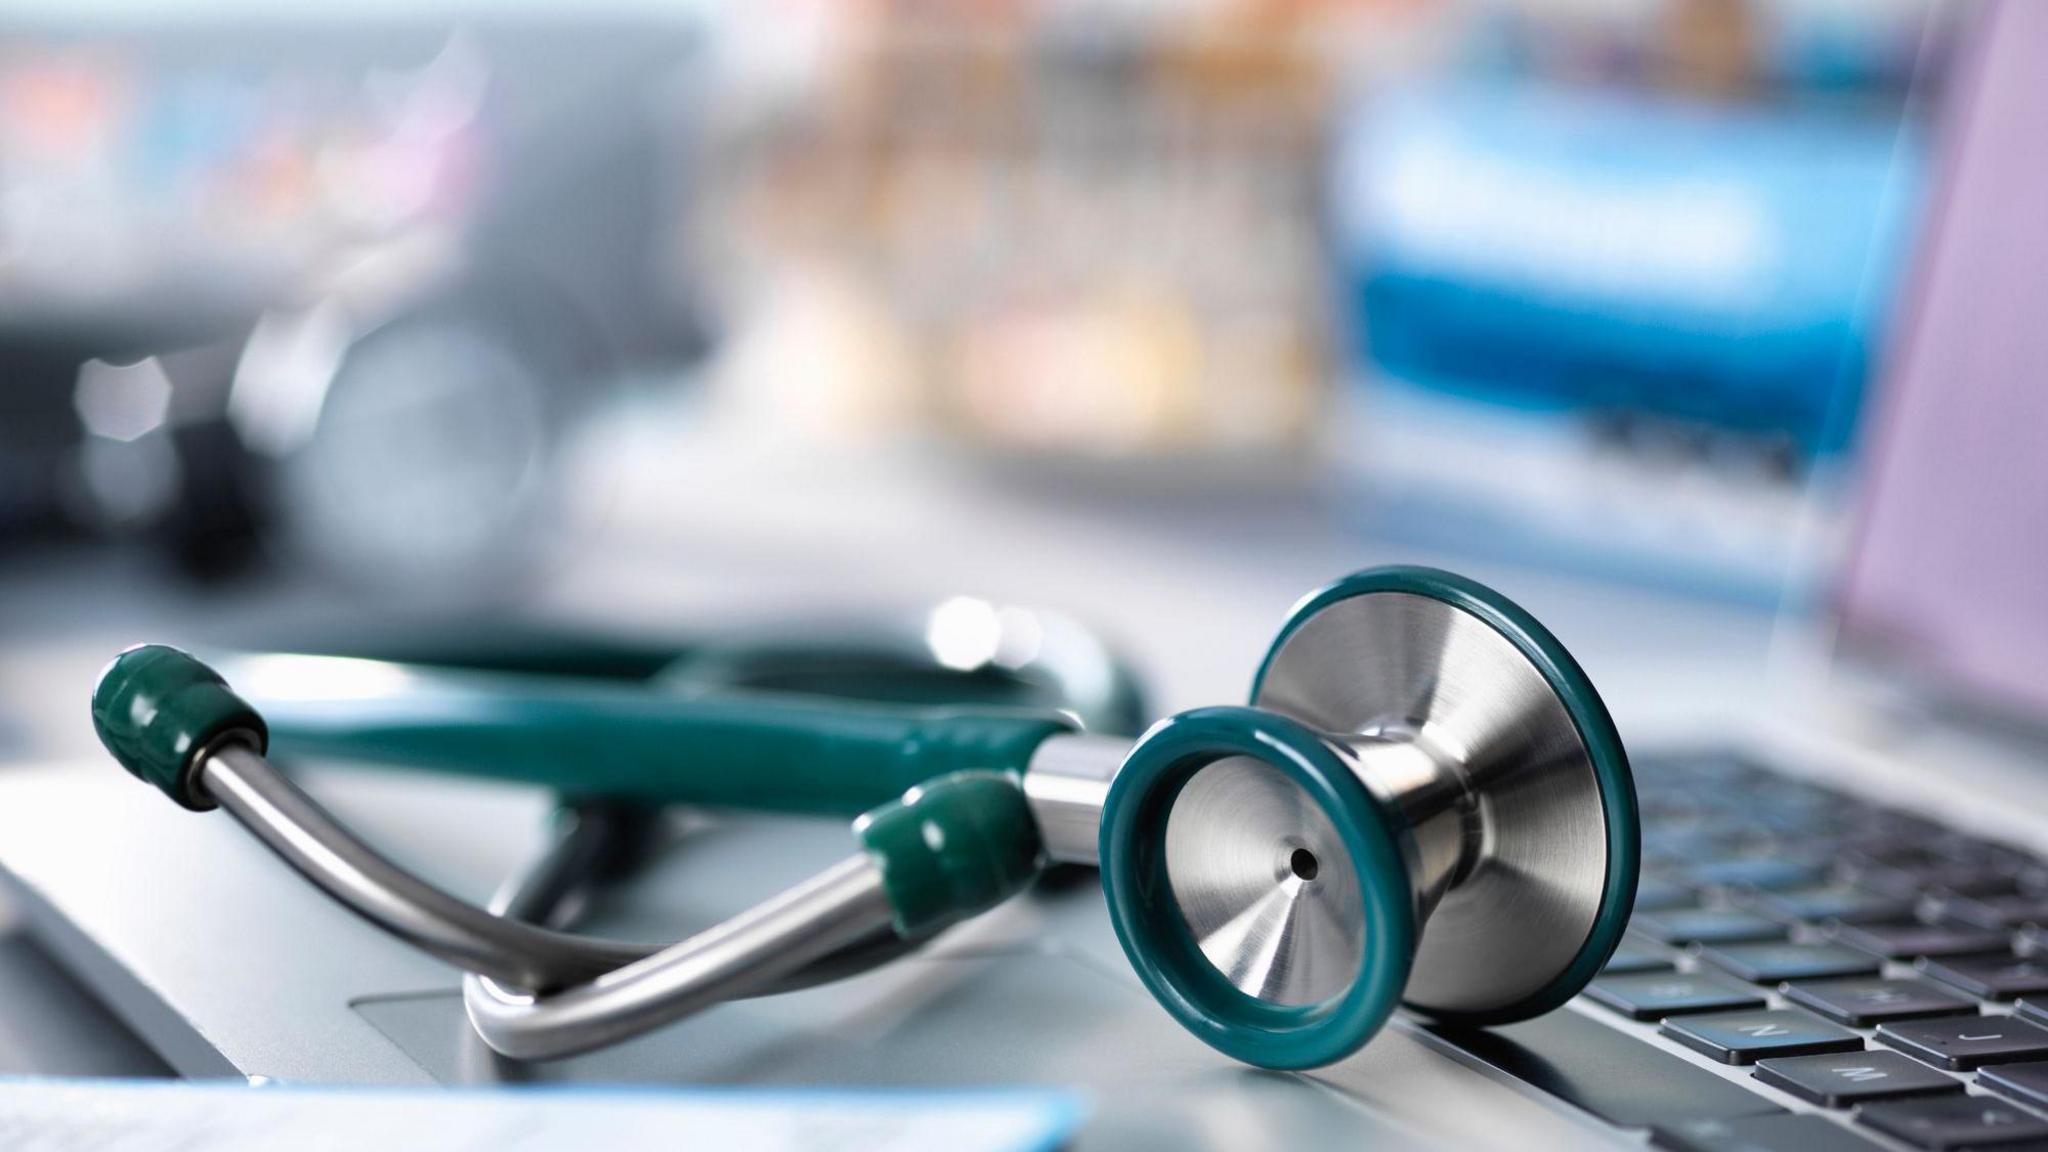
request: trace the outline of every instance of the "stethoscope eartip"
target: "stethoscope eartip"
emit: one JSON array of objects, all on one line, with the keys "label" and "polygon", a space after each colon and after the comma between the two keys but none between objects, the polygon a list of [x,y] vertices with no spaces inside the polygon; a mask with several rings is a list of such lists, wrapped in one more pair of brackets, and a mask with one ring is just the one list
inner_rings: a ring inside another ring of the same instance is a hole
[{"label": "stethoscope eartip", "polygon": [[182,806],[198,812],[214,808],[213,800],[197,784],[195,771],[203,753],[223,740],[237,737],[262,752],[268,739],[262,716],[230,689],[220,675],[202,661],[179,649],[163,645],[136,645],[121,652],[102,671],[92,697],[91,712],[98,739],[127,771],[157,788]]}]

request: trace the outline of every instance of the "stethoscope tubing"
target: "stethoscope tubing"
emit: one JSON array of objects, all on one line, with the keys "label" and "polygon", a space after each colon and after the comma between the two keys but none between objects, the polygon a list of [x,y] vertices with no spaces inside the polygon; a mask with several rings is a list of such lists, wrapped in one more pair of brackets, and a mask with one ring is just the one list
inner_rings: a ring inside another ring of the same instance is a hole
[{"label": "stethoscope tubing", "polygon": [[[758,735],[782,750],[770,780],[722,784],[768,795],[777,787],[800,795],[820,774],[843,773],[830,790],[836,805],[876,793],[875,776],[896,792],[901,777],[918,783],[861,814],[847,860],[733,918],[662,948],[575,935],[546,926],[601,871],[630,864],[637,852],[604,845],[599,832],[623,817],[590,822],[591,832],[561,842],[505,904],[535,915],[540,924],[468,903],[402,867],[359,838],[267,759],[268,722],[209,668],[178,650],[141,645],[110,664],[94,697],[95,724],[126,765],[191,810],[222,807],[295,871],[371,925],[470,974],[466,998],[487,1043],[507,1056],[550,1059],[617,1042],[722,1000],[780,991],[845,977],[901,955],[947,924],[1004,900],[1037,874],[1047,858],[1022,781],[1023,758],[1045,737],[1071,731],[1068,720],[1042,713],[937,711],[714,697],[663,705],[640,693],[523,694],[513,716],[538,700],[540,727],[564,736],[585,732],[593,708],[642,732],[648,761],[617,781],[655,794],[607,797],[593,804],[647,806],[678,783],[648,769],[666,765],[693,779],[717,782],[720,774],[699,759],[735,763],[728,740]],[[660,734],[674,729],[681,713],[709,719],[708,748],[663,750]],[[409,714],[374,701],[365,727],[397,715],[393,738],[411,733]],[[421,697],[415,705],[435,715],[465,715],[464,697]],[[467,770],[489,773],[491,764],[470,754],[457,758]],[[959,765],[1016,760],[1017,773]],[[588,775],[565,768],[559,784],[589,783]]]},{"label": "stethoscope tubing", "polygon": [[[887,964],[919,949],[925,941],[898,936],[884,920],[880,925],[789,970],[775,971],[782,965],[765,965],[759,980],[728,980],[713,995],[651,1021],[638,1018],[639,1006],[632,996],[617,994],[600,1005],[582,997],[566,1005],[478,975],[464,980],[465,1010],[474,1028],[493,1052],[522,1059],[554,1059],[621,1042],[715,1002],[788,992],[837,981]],[[610,875],[630,867],[644,853],[656,815],[641,807],[616,803],[591,803],[564,809],[558,818],[557,836],[533,862],[509,878],[488,905],[492,914],[561,931],[573,926],[589,892]],[[643,959],[667,950],[645,948]]]},{"label": "stethoscope tubing", "polygon": [[464,1004],[473,1027],[492,1050],[515,1059],[541,1060],[561,1058],[619,1043],[724,1001],[760,994],[777,985],[781,978],[888,928],[893,914],[879,868],[866,854],[849,857],[806,881],[730,919],[595,979],[543,995],[519,991],[472,972],[464,977]]},{"label": "stethoscope tubing", "polygon": [[514,1058],[550,1059],[613,1044],[721,1001],[811,986],[887,962],[917,945],[890,932],[890,907],[881,894],[879,875],[866,854],[857,855],[741,915],[663,948],[558,931],[518,917],[549,918],[605,869],[619,824],[590,813],[570,825],[538,864],[499,896],[502,912],[476,907],[404,869],[361,840],[246,742],[231,737],[200,753],[199,782],[216,801],[290,866],[343,906],[413,946],[466,971],[465,998],[472,1021],[491,1048]]},{"label": "stethoscope tubing", "polygon": [[643,957],[644,950],[607,940],[562,933],[494,915],[447,892],[386,857],[359,838],[246,742],[231,737],[202,753],[197,766],[198,785],[288,865],[359,916],[396,937],[451,964],[525,987],[544,988],[580,983]]}]

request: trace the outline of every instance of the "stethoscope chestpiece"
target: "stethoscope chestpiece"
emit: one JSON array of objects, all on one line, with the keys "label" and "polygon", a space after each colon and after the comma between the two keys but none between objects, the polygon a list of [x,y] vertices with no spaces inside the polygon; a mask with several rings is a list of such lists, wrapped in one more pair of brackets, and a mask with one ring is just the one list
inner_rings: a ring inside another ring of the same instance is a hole
[{"label": "stethoscope chestpiece", "polygon": [[1638,869],[1638,818],[1625,754],[1603,705],[1565,649],[1525,612],[1487,588],[1434,569],[1390,568],[1358,573],[1311,596],[1295,609],[1255,681],[1252,708],[1204,708],[1160,722],[1134,748],[1111,784],[1100,827],[1101,877],[1118,937],[1144,984],[1177,1020],[1210,1045],[1239,1060],[1271,1068],[1317,1067],[1351,1054],[1382,1026],[1397,1005],[1446,1023],[1480,1025],[1530,1018],[1574,996],[1609,957],[1625,925]]}]

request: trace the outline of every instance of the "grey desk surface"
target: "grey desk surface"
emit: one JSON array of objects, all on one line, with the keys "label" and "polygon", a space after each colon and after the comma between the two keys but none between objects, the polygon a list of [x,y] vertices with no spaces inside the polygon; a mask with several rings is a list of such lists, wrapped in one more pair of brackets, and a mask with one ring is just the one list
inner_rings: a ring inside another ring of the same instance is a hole
[{"label": "grey desk surface", "polygon": [[0,933],[0,1075],[19,1076],[161,1077],[171,1075],[170,1069],[24,934],[8,913]]}]

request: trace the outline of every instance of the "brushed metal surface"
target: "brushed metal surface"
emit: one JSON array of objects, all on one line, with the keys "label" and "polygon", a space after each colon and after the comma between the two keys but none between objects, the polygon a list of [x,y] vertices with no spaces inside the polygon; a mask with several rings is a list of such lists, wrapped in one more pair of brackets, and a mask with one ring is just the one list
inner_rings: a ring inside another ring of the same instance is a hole
[{"label": "brushed metal surface", "polygon": [[1057,862],[1095,866],[1098,862],[1098,833],[1110,783],[1133,744],[1128,738],[1087,734],[1051,735],[1034,750],[1023,778],[1024,791],[1034,819],[1040,831],[1048,858]]},{"label": "brushed metal surface", "polygon": [[1315,1004],[1345,992],[1359,971],[1364,953],[1362,898],[1353,864],[1333,824],[1320,805],[1280,770],[1254,758],[1238,756],[1218,760],[1199,769],[1178,794],[1168,818],[1165,845],[1167,878],[1181,914],[1209,960],[1241,991],[1270,1002],[1288,1005]]},{"label": "brushed metal surface", "polygon": [[1476,1012],[1507,1006],[1541,989],[1566,968],[1594,926],[1604,885],[1607,853],[1604,812],[1593,764],[1566,709],[1543,674],[1505,637],[1477,618],[1442,601],[1405,593],[1377,593],[1335,602],[1296,628],[1272,658],[1255,704],[1288,714],[1366,751],[1378,742],[1408,743],[1427,752],[1458,787],[1392,785],[1372,768],[1387,758],[1366,753],[1353,759],[1369,789],[1399,805],[1417,830],[1456,826],[1466,846],[1433,910],[1426,906],[1428,875],[1418,883],[1418,912],[1428,912],[1405,1001],[1419,1009]]}]

